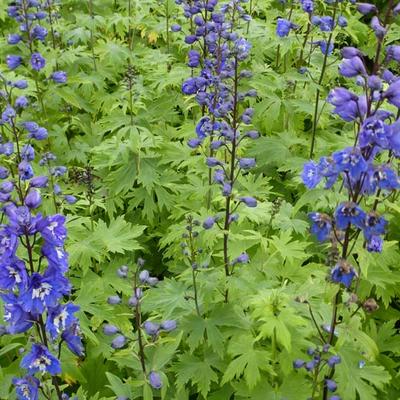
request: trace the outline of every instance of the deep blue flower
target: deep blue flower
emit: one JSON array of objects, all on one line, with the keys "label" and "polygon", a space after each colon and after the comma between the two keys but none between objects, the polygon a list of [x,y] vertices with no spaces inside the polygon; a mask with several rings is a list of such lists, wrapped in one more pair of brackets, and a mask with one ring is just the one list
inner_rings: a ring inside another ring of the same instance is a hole
[{"label": "deep blue flower", "polygon": [[20,66],[22,62],[22,58],[21,56],[13,55],[7,55],[6,60],[7,65],[9,69],[13,70]]},{"label": "deep blue flower", "polygon": [[41,373],[47,372],[52,375],[56,375],[61,373],[61,368],[59,360],[51,354],[47,348],[41,344],[33,344],[30,352],[22,359],[21,363],[21,367],[27,369],[30,373],[43,372]]},{"label": "deep blue flower", "polygon": [[311,212],[309,216],[313,223],[311,227],[311,233],[316,235],[318,241],[322,242],[329,239],[332,228],[332,222],[330,217],[326,214],[315,212]]},{"label": "deep blue flower", "polygon": [[58,337],[65,331],[71,327],[75,323],[77,323],[77,319],[73,314],[79,311],[79,307],[71,303],[66,303],[68,304],[58,305],[54,308],[50,308],[47,313],[46,325],[46,329],[53,341]]},{"label": "deep blue flower", "polygon": [[213,217],[207,217],[204,221],[202,225],[204,229],[210,229],[214,226],[215,222],[215,218]]},{"label": "deep blue flower", "polygon": [[153,371],[151,371],[149,375],[149,382],[151,386],[155,389],[161,389],[162,385],[161,377],[157,372]]},{"label": "deep blue flower", "polygon": [[356,275],[356,272],[352,266],[345,260],[340,260],[336,265],[331,271],[331,278],[333,282],[340,283],[349,288],[351,284],[353,279]]},{"label": "deep blue flower", "polygon": [[313,0],[300,0],[300,2],[304,11],[310,14],[312,13],[314,9],[314,5]]},{"label": "deep blue flower", "polygon": [[40,232],[42,236],[48,243],[53,245],[57,247],[61,247],[63,246],[67,236],[67,231],[65,227],[65,216],[58,214],[50,216],[44,218],[37,224],[37,228]]},{"label": "deep blue flower", "polygon": [[9,175],[9,170],[6,168],[2,166],[0,166],[0,179],[6,179]]},{"label": "deep blue flower", "polygon": [[340,203],[335,212],[335,223],[337,228],[341,230],[345,230],[349,224],[351,224],[361,229],[365,226],[364,225],[366,215],[364,211],[362,210],[360,206],[355,203],[351,202]]},{"label": "deep blue flower", "polygon": [[305,361],[300,359],[297,359],[293,361],[293,368],[298,369],[302,368],[305,364]]},{"label": "deep blue flower", "polygon": [[26,180],[30,179],[34,176],[34,172],[32,167],[29,162],[25,161],[23,161],[19,163],[18,168],[19,175],[21,179],[22,180]]},{"label": "deep blue flower", "polygon": [[329,44],[329,48],[327,41],[323,40],[321,40],[316,42],[316,44],[318,44],[323,55],[327,54],[328,56],[332,54],[334,49],[334,45],[331,41]]},{"label": "deep blue flower", "polygon": [[251,46],[251,45],[247,40],[243,38],[238,38],[234,43],[234,48],[233,50],[238,60],[241,61],[247,58],[250,52]]},{"label": "deep blue flower", "polygon": [[365,160],[361,152],[358,148],[349,148],[333,153],[332,157],[336,165],[338,171],[348,173],[351,178],[355,180],[359,179],[362,174],[366,172],[368,168],[368,164]]},{"label": "deep blue flower", "polygon": [[39,400],[39,388],[40,384],[39,380],[35,377],[31,375],[28,375],[23,378],[13,378],[12,382],[16,388],[17,400]]},{"label": "deep blue flower", "polygon": [[337,355],[334,355],[329,358],[327,364],[328,362],[328,366],[332,368],[333,367],[338,364],[341,363],[341,357]]},{"label": "deep blue flower", "polygon": [[33,161],[35,157],[35,153],[34,148],[29,144],[27,144],[23,146],[20,153],[22,159],[26,161]]},{"label": "deep blue flower", "polygon": [[39,71],[45,67],[46,61],[42,56],[40,53],[33,53],[31,57],[31,65],[34,70]]},{"label": "deep blue flower", "polygon": [[379,236],[371,236],[367,242],[366,245],[366,249],[370,252],[376,252],[381,253],[383,248],[383,239]]},{"label": "deep blue flower", "polygon": [[69,350],[79,357],[84,355],[84,348],[82,343],[81,334],[78,323],[76,321],[69,327],[64,331],[63,331],[61,336],[62,340],[66,343]]},{"label": "deep blue flower", "polygon": [[2,121],[10,123],[16,116],[16,112],[14,108],[9,105],[7,105],[2,114]]},{"label": "deep blue flower", "polygon": [[366,119],[361,127],[359,135],[359,143],[361,147],[365,147],[369,145],[377,145],[385,149],[387,149],[389,145],[389,138],[391,135],[391,130],[389,126],[385,124],[382,120],[377,119],[373,117],[369,117],[371,118]]},{"label": "deep blue flower", "polygon": [[386,47],[386,60],[388,61],[393,60],[397,62],[400,62],[400,46],[398,45],[391,45]]},{"label": "deep blue flower", "polygon": [[0,230],[0,261],[5,262],[9,259],[14,257],[18,244],[17,236],[7,227],[4,227],[4,228]]},{"label": "deep blue flower", "polygon": [[28,278],[25,265],[23,261],[17,258],[14,258],[0,263],[0,289],[7,290],[11,290],[18,286],[21,290],[25,288]]},{"label": "deep blue flower", "polygon": [[26,89],[28,86],[28,84],[26,80],[18,80],[19,81],[15,81],[13,84],[14,87],[20,89]]},{"label": "deep blue flower", "polygon": [[232,265],[239,264],[237,263],[242,264],[247,263],[251,260],[246,252],[243,252],[236,258],[232,261]]},{"label": "deep blue flower", "polygon": [[38,25],[37,25],[33,27],[31,31],[31,35],[32,39],[36,39],[42,41],[44,41],[48,33],[47,29],[42,26]]},{"label": "deep blue flower", "polygon": [[319,25],[321,31],[324,32],[330,32],[333,30],[334,26],[334,21],[332,17],[330,16],[324,16],[320,18]]},{"label": "deep blue flower", "polygon": [[400,108],[400,79],[398,79],[391,83],[387,90],[382,94],[382,97],[387,99],[389,103],[399,108]]},{"label": "deep blue flower", "polygon": [[77,202],[77,198],[75,196],[71,195],[66,195],[65,194],[64,199],[68,204],[72,204],[71,205],[76,203]]},{"label": "deep blue flower", "polygon": [[29,277],[28,286],[24,292],[20,296],[21,305],[26,312],[30,312],[34,314],[42,314],[46,308],[53,308],[57,306],[58,302],[63,295],[68,293],[70,288],[66,285],[65,281],[61,280],[60,277],[56,277],[48,274],[42,275],[38,273],[34,273]]},{"label": "deep blue flower", "polygon": [[232,191],[232,184],[228,182],[224,182],[222,188],[222,195],[225,197],[227,197],[231,195]]},{"label": "deep blue flower", "polygon": [[371,212],[366,215],[364,229],[363,228],[364,235],[367,240],[371,239],[372,236],[376,236],[385,234],[385,233],[387,222],[384,218],[379,216],[376,212]]},{"label": "deep blue flower", "polygon": [[18,44],[22,39],[21,35],[17,34],[9,34],[8,37],[7,42],[8,40],[8,44],[13,45]]},{"label": "deep blue flower", "polygon": [[373,193],[377,188],[384,190],[391,191],[400,188],[400,182],[399,178],[395,172],[390,168],[384,165],[380,165],[382,166],[375,167],[370,175],[370,179],[369,182]]},{"label": "deep blue flower", "polygon": [[310,162],[305,163],[303,169],[303,173],[302,171],[301,177],[305,186],[310,189],[312,189],[316,187],[321,180],[322,178],[318,165],[313,161],[308,161]]},{"label": "deep blue flower", "polygon": [[32,178],[29,183],[31,187],[42,188],[47,187],[48,185],[48,177],[46,176],[38,176],[33,178]]},{"label": "deep blue flower", "polygon": [[279,37],[285,37],[289,34],[291,29],[294,29],[294,24],[290,21],[282,18],[278,18],[277,22],[276,33]]},{"label": "deep blue flower", "polygon": [[29,104],[29,102],[26,96],[19,96],[15,101],[15,103],[14,104],[17,109],[22,109],[26,108]]},{"label": "deep blue flower", "polygon": [[171,31],[174,32],[178,32],[182,30],[180,29],[182,29],[180,25],[176,24],[172,24],[174,25],[171,25]]}]

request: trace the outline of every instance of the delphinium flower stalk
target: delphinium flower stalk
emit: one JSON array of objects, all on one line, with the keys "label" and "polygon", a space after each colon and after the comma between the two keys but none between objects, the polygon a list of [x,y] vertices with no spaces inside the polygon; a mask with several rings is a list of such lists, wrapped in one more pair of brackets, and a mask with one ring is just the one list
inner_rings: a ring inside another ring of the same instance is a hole
[{"label": "delphinium flower stalk", "polygon": [[[235,0],[217,7],[213,2],[214,10],[211,14],[211,21],[205,24],[201,15],[194,19],[199,27],[195,35],[189,35],[189,42],[202,41],[206,25],[208,30],[205,39],[207,57],[202,60],[200,54],[193,50],[189,52],[189,65],[200,69],[199,74],[188,79],[182,85],[183,94],[193,95],[200,106],[204,107],[205,113],[196,126],[196,137],[189,140],[188,145],[207,154],[207,147],[213,150],[212,156],[206,157],[206,164],[210,169],[214,169],[213,181],[221,187],[221,194],[225,198],[224,205],[214,216],[209,216],[202,226],[206,229],[211,229],[215,224],[221,229],[223,238],[223,263],[226,277],[231,276],[236,265],[248,262],[248,257],[245,253],[232,261],[229,250],[229,235],[230,227],[238,218],[236,211],[241,204],[250,207],[256,207],[257,203],[255,197],[239,195],[238,177],[255,166],[255,159],[240,156],[244,141],[258,138],[258,132],[249,129],[253,115],[253,108],[245,106],[247,98],[257,96],[254,90],[241,91],[243,80],[251,76],[251,72],[243,68],[242,64],[249,57],[251,45],[237,31],[240,20],[248,20],[247,15],[241,5],[242,1]],[[225,291],[225,301],[228,301],[228,291]]]},{"label": "delphinium flower stalk", "polygon": [[[81,341],[78,318],[74,315],[80,308],[70,302],[64,304],[64,299],[70,294],[71,285],[66,275],[68,271],[68,255],[64,247],[67,236],[64,215],[45,215],[39,212],[49,179],[46,175],[35,175],[34,161],[37,157],[37,143],[45,138],[39,134],[40,127],[32,121],[26,121],[24,117],[30,100],[19,91],[27,86],[19,81],[12,81],[0,74],[4,89],[0,91],[1,126],[0,149],[0,180],[0,199],[2,210],[2,223],[0,227],[0,289],[5,311],[5,332],[10,335],[25,333],[29,334],[30,349],[21,362],[20,366],[28,371],[25,377],[13,379],[16,388],[17,398],[22,400],[38,398],[38,391],[42,390],[44,397],[51,399],[53,390],[58,400],[63,399],[57,375],[61,373],[60,355],[62,342],[66,344],[73,353],[79,356],[83,355],[83,346]],[[52,391],[44,384],[49,376],[54,387]],[[34,376],[41,372],[40,380]]]},{"label": "delphinium flower stalk", "polygon": [[[126,265],[119,267],[116,274],[122,279],[132,280],[132,295],[127,301],[127,305],[133,309],[133,316],[135,323],[135,342],[137,342],[137,350],[133,350],[140,363],[143,375],[150,385],[155,389],[161,389],[162,385],[162,381],[160,373],[149,369],[145,353],[147,345],[155,343],[160,335],[171,332],[177,328],[177,322],[174,320],[166,320],[161,322],[147,321],[143,322],[143,317],[141,307],[145,291],[158,284],[158,278],[150,276],[149,271],[143,268],[145,263],[140,257],[137,261],[135,270],[133,271]],[[121,333],[119,328],[111,324],[104,324],[103,331],[105,335],[114,337],[110,345],[117,350],[126,347],[129,342],[129,338]],[[118,295],[113,295],[108,298],[107,302],[113,305],[122,304],[122,298]]]},{"label": "delphinium flower stalk", "polygon": [[[317,85],[314,112],[312,124],[310,150],[310,159],[314,153],[316,132],[319,120],[321,93],[320,87],[324,79],[328,65],[328,57],[333,54],[334,44],[333,42],[335,30],[347,27],[347,20],[342,14],[342,4],[345,0],[325,0],[328,6],[326,15],[321,16],[317,15],[317,4],[312,0],[302,0],[298,3],[301,8],[307,15],[307,26],[303,38],[297,65],[299,72],[303,74],[305,73],[309,74],[311,78]],[[288,36],[291,30],[295,30],[296,34],[300,31],[300,27],[291,21],[290,18],[278,18],[277,22],[276,31],[277,35],[282,38]],[[323,55],[322,65],[318,77],[312,77],[308,68],[312,53],[314,52],[315,48],[319,48]],[[314,34],[322,35],[321,40],[309,40]],[[311,46],[307,57],[304,56],[307,44]],[[355,2],[350,0],[350,4]]]},{"label": "delphinium flower stalk", "polygon": [[[400,79],[389,69],[392,65],[400,62],[400,46],[392,45],[384,46],[390,24],[400,11],[400,5],[389,0],[385,12],[380,13],[375,5],[363,3],[357,7],[359,12],[372,16],[370,26],[376,38],[376,51],[372,66],[366,62],[366,57],[359,49],[352,47],[343,47],[342,52],[343,60],[339,67],[339,73],[346,78],[353,78],[360,89],[360,93],[355,93],[343,87],[334,88],[329,94],[327,101],[334,106],[333,112],[347,122],[355,124],[356,133],[353,145],[342,150],[334,152],[331,156],[321,158],[318,163],[311,161],[305,164],[302,176],[305,185],[310,189],[316,187],[322,180],[326,181],[325,188],[330,190],[339,180],[341,189],[345,191],[343,202],[339,204],[332,215],[314,211],[309,215],[312,222],[311,231],[320,242],[330,242],[332,247],[340,249],[339,258],[330,271],[330,280],[339,285],[333,301],[332,320],[326,327],[325,345],[334,345],[336,329],[340,319],[341,301],[344,290],[354,294],[355,300],[361,275],[361,269],[350,261],[358,258],[353,256],[359,251],[382,252],[388,222],[377,209],[384,210],[384,199],[395,195],[400,187],[400,181],[395,163],[400,155],[399,129],[400,125]],[[334,365],[324,369],[323,390],[323,399],[327,400],[329,389],[327,382],[332,380],[335,370]],[[368,312],[376,310],[377,306],[374,298],[363,301],[358,301],[359,305],[353,316],[362,308]],[[357,243],[362,244],[363,250],[355,247]]]},{"label": "delphinium flower stalk", "polygon": [[[47,18],[50,22],[52,35],[53,35],[53,46],[55,46],[54,37],[55,33],[53,28],[54,18],[56,18],[58,4],[50,0],[43,1],[33,0],[22,0],[8,7],[8,15],[16,21],[19,25],[19,33],[11,33],[8,37],[8,43],[11,45],[19,45],[23,44],[26,50],[19,54],[11,54],[7,55],[6,61],[10,70],[15,70],[22,65],[26,66],[29,73],[34,79],[36,88],[36,95],[41,107],[40,119],[42,123],[48,124],[47,112],[44,102],[44,87],[40,84],[46,82],[60,85],[65,84],[67,80],[67,76],[66,72],[59,70],[53,71],[50,75],[46,77],[43,72],[46,65],[46,60],[42,54],[41,49],[48,35],[48,31],[44,25]],[[45,127],[39,127],[37,123],[33,122],[28,124],[26,128],[35,138],[46,139],[49,152],[42,159],[43,164],[47,165],[51,186],[53,190],[53,201],[56,213],[58,212],[59,206],[56,196],[61,194],[61,189],[55,184],[53,176],[60,176],[65,174],[66,169],[54,166],[55,156],[50,152],[52,151],[51,140]]]}]

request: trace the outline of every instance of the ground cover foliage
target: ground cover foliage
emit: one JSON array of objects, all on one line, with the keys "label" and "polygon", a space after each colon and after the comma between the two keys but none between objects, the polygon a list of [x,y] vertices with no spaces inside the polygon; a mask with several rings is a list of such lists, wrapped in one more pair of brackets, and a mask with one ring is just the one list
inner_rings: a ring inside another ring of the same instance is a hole
[{"label": "ground cover foliage", "polygon": [[360,3],[344,0],[156,1],[115,0],[13,1],[0,1],[0,131],[0,200],[2,204],[0,235],[0,399],[138,399],[281,400],[318,399],[345,400],[400,399],[400,276],[398,179],[400,86],[398,78],[400,58],[400,5],[394,0]]}]

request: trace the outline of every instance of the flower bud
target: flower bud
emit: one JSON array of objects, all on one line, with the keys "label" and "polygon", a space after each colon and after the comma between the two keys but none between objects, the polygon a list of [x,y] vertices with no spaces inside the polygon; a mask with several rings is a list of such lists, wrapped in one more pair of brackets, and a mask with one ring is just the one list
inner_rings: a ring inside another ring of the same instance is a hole
[{"label": "flower bud", "polygon": [[150,275],[148,270],[144,270],[139,273],[139,279],[141,283],[147,283],[149,278],[150,278]]},{"label": "flower bud", "polygon": [[112,295],[114,296],[109,296],[107,300],[108,304],[114,305],[122,303],[121,302],[121,298],[117,295]]},{"label": "flower bud", "polygon": [[146,321],[143,325],[143,327],[146,333],[150,336],[156,336],[158,333],[160,329],[160,324],[151,322],[152,321]]},{"label": "flower bud", "polygon": [[35,177],[30,180],[30,186],[33,187],[38,188],[42,188],[47,187],[48,183],[48,177],[46,176],[38,176],[36,177]]},{"label": "flower bud", "polygon": [[119,332],[119,329],[115,326],[111,324],[105,324],[103,327],[103,333],[108,336],[111,336]]},{"label": "flower bud", "polygon": [[30,189],[29,193],[28,194],[25,199],[25,205],[31,209],[35,209],[39,207],[42,201],[39,191],[35,189]]},{"label": "flower bud", "polygon": [[151,371],[149,375],[149,382],[151,386],[155,389],[161,389],[162,385],[161,377],[160,376],[157,372]]},{"label": "flower bud", "polygon": [[126,345],[127,339],[126,337],[122,335],[119,335],[115,337],[111,344],[111,345],[114,349],[118,349],[122,348]]},{"label": "flower bud", "polygon": [[176,329],[177,327],[177,322],[174,320],[167,320],[161,323],[161,329],[165,331],[170,332]]}]

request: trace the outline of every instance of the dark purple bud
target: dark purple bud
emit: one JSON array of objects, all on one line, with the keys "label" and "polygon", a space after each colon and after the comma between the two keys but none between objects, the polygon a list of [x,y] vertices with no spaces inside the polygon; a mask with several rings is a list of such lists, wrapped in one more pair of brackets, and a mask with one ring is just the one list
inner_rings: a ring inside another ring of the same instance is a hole
[{"label": "dark purple bud", "polygon": [[160,324],[151,322],[152,321],[146,321],[143,325],[143,327],[146,333],[150,336],[156,336],[158,333],[160,329]]},{"label": "dark purple bud", "polygon": [[103,327],[103,333],[108,336],[111,336],[118,333],[119,331],[119,329],[115,326],[111,324],[105,324]]},{"label": "dark purple bud", "polygon": [[178,32],[182,30],[180,29],[182,29],[180,25],[176,24],[173,24],[171,27],[171,31],[174,32]]},{"label": "dark purple bud", "polygon": [[121,302],[121,298],[117,295],[112,295],[114,296],[109,296],[107,300],[108,304],[114,305],[122,303]]},{"label": "dark purple bud", "polygon": [[161,389],[162,385],[162,383],[160,374],[154,371],[151,371],[149,375],[149,382],[151,386],[155,389]]},{"label": "dark purple bud", "polygon": [[238,199],[246,205],[246,206],[251,207],[253,208],[257,206],[257,200],[255,198],[248,196],[243,196],[245,197],[241,197]]},{"label": "dark purple bud", "polygon": [[331,367],[331,368],[335,366],[335,365],[340,363],[341,361],[341,360],[340,356],[336,355],[334,355],[329,358],[327,364],[328,362],[329,367]]},{"label": "dark purple bud", "polygon": [[114,349],[118,349],[122,348],[126,345],[127,339],[126,337],[122,335],[119,335],[115,337],[112,342],[111,345]]},{"label": "dark purple bud", "polygon": [[39,191],[35,189],[30,189],[28,194],[25,199],[25,204],[28,208],[33,209],[35,209],[40,206],[40,205],[42,201]]},{"label": "dark purple bud", "polygon": [[327,388],[330,392],[335,392],[337,389],[337,385],[335,381],[331,379],[326,379],[325,382],[325,384]]},{"label": "dark purple bud", "polygon": [[72,204],[71,205],[76,203],[77,199],[75,196],[71,195],[66,195],[65,194],[64,199],[68,204]]},{"label": "dark purple bud", "polygon": [[188,44],[192,44],[197,41],[197,36],[195,35],[189,35],[185,37],[185,43]]},{"label": "dark purple bud", "polygon": [[0,166],[0,179],[6,179],[9,175],[9,170],[4,167]]},{"label": "dark purple bud", "polygon": [[206,165],[209,167],[214,167],[222,165],[222,163],[217,159],[213,157],[207,157],[206,161]]},{"label": "dark purple bud", "polygon": [[150,278],[150,275],[148,270],[142,270],[139,274],[139,279],[141,283],[147,283],[149,278]]},{"label": "dark purple bud", "polygon": [[240,168],[244,169],[248,169],[253,168],[256,164],[256,160],[253,158],[243,158],[239,159],[239,164]]},{"label": "dark purple bud", "polygon": [[176,329],[177,327],[177,322],[174,320],[167,320],[161,323],[161,329],[165,331],[170,332]]},{"label": "dark purple bud", "polygon": [[67,75],[66,72],[62,71],[55,71],[51,76],[51,78],[55,83],[60,84],[66,83],[67,79]]},{"label": "dark purple bud", "polygon": [[157,285],[159,281],[157,277],[150,277],[147,282],[150,286],[155,286]]},{"label": "dark purple bud", "polygon": [[207,217],[205,221],[204,219],[203,225],[202,223],[203,228],[207,230],[212,228],[214,226],[215,222],[215,218],[213,217]]},{"label": "dark purple bud", "polygon": [[350,59],[354,57],[361,57],[362,55],[361,51],[354,47],[343,47],[341,50],[341,54],[343,58],[348,59]]},{"label": "dark purple bud", "polygon": [[39,176],[35,177],[30,180],[30,186],[33,187],[39,188],[43,188],[48,186],[48,177],[46,176]]},{"label": "dark purple bud", "polygon": [[377,8],[375,5],[367,3],[358,3],[357,6],[357,10],[361,13],[365,15],[372,12],[376,13],[377,12]]},{"label": "dark purple bud", "polygon": [[302,368],[305,364],[305,361],[300,359],[297,359],[293,361],[293,368],[298,369]]}]

